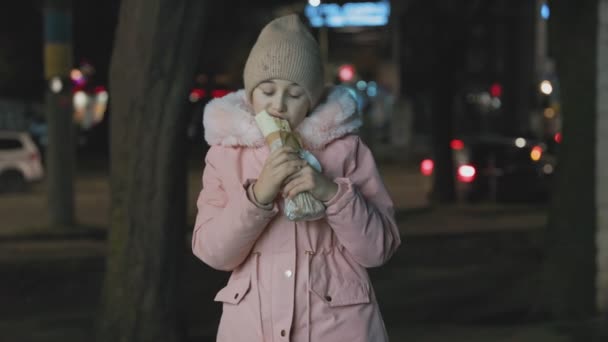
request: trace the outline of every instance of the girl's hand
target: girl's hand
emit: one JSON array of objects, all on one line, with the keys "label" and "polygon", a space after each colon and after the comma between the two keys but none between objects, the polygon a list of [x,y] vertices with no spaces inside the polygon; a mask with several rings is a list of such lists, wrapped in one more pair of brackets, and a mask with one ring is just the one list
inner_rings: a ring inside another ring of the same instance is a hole
[{"label": "girl's hand", "polygon": [[284,146],[272,152],[267,159],[261,172],[256,182],[253,187],[253,192],[256,200],[261,204],[265,205],[273,202],[280,191],[282,186],[287,178],[302,169],[307,163],[299,157],[296,150],[288,146]]},{"label": "girl's hand", "polygon": [[283,197],[290,199],[302,192],[309,191],[312,195],[312,196],[321,201],[326,202],[330,200],[338,191],[338,185],[334,182],[308,165],[307,164],[304,168],[292,175],[286,180],[286,184],[283,190]]}]

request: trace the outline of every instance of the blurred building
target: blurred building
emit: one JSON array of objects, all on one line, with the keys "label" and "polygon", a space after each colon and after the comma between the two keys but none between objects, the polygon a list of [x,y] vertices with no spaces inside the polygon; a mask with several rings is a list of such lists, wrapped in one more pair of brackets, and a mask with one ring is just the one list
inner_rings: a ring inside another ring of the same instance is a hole
[{"label": "blurred building", "polygon": [[[307,6],[304,10],[325,53],[328,82],[348,84],[363,95],[363,110],[366,117],[368,141],[377,145],[408,145],[412,140],[427,141],[432,129],[431,115],[437,100],[437,92],[450,92],[443,97],[450,101],[453,126],[450,130],[456,135],[478,135],[482,134],[540,136],[559,132],[559,103],[556,80],[548,54],[546,25],[551,13],[544,0],[503,0],[451,2],[436,0],[431,1],[378,1],[374,2],[344,1],[321,2],[317,7]],[[550,97],[541,90],[542,81],[551,81],[555,91]],[[372,25],[357,24],[365,15]],[[357,15],[347,20],[340,16]]]},{"label": "blurred building", "polygon": [[[487,133],[508,135],[523,134],[532,134],[534,115],[539,112],[539,86],[546,74],[542,73],[550,62],[547,56],[546,22],[549,17],[549,8],[543,0],[532,1],[520,0],[514,1],[492,0],[480,2],[466,1],[452,7],[444,7],[437,0],[434,5],[416,3],[407,9],[402,20],[403,70],[402,78],[405,91],[415,102],[416,113],[415,128],[417,132],[430,132],[430,109],[431,93],[438,82],[451,82],[445,88],[453,88],[454,124],[453,130],[455,134],[472,134]],[[454,74],[445,78],[437,74],[436,68],[447,63]],[[448,45],[449,53],[439,54],[446,46],[433,47],[434,43]]]},{"label": "blurred building", "polygon": [[[326,79],[328,83],[348,85],[358,97],[360,108],[365,115],[367,136],[371,144],[404,146],[429,136],[431,131],[431,115],[437,92],[447,92],[453,108],[454,123],[453,132],[458,135],[488,132],[503,134],[539,134],[559,131],[559,93],[551,62],[547,57],[546,24],[550,12],[543,0],[429,1],[296,0],[288,2],[277,0],[256,1],[234,0],[223,2],[210,2],[207,8],[205,29],[200,41],[205,46],[196,75],[192,76],[192,93],[183,95],[192,103],[192,127],[199,125],[203,105],[215,95],[242,87],[242,70],[249,51],[262,27],[272,18],[289,13],[299,13],[310,25],[321,46],[326,64]],[[40,102],[46,85],[42,78],[42,61],[41,20],[36,1],[23,1],[19,6],[3,11],[4,25],[18,33],[20,40],[4,33],[0,34],[0,61],[20,61],[19,55],[36,57],[27,63],[36,66],[30,69],[17,65],[19,71],[10,69],[12,82],[0,82],[1,97],[9,90],[17,90],[13,98],[23,99],[29,92],[34,100]],[[76,63],[85,60],[96,67],[97,84],[107,86],[113,36],[120,2],[113,0],[95,5],[83,2],[74,2],[74,55]],[[84,110],[77,110],[77,121],[87,126],[99,118],[96,108],[80,94],[76,103]],[[543,94],[540,90],[542,80],[552,81],[553,93]],[[199,128],[192,128],[189,134],[197,139],[203,135]],[[32,18],[20,23],[10,18]]]}]

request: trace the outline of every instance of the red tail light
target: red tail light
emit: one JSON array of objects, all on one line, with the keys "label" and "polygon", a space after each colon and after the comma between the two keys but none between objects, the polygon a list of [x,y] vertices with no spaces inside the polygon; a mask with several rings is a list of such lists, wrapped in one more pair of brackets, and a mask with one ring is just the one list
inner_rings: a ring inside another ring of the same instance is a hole
[{"label": "red tail light", "polygon": [[458,139],[452,139],[450,143],[451,149],[456,150],[462,150],[464,147],[464,143],[462,140]]},{"label": "red tail light", "polygon": [[558,132],[559,133],[555,133],[554,137],[554,141],[559,144],[560,143],[562,142],[562,133]]},{"label": "red tail light", "polygon": [[190,96],[196,97],[200,99],[201,98],[206,97],[206,90],[204,89],[199,88],[195,88],[191,90]]},{"label": "red tail light", "polygon": [[420,165],[420,169],[421,173],[425,176],[429,176],[432,175],[434,168],[434,164],[433,160],[429,159],[426,159],[422,161]]},{"label": "red tail light", "polygon": [[538,146],[534,146],[531,151],[530,154],[530,158],[534,161],[538,161],[541,159],[543,151],[542,147]]},{"label": "red tail light", "polygon": [[216,90],[212,90],[211,94],[213,98],[220,98],[230,93],[231,92],[230,90],[222,89],[214,89]]},{"label": "red tail light", "polygon": [[457,173],[457,177],[459,181],[466,183],[468,183],[472,182],[475,178],[476,174],[476,170],[473,166],[469,165],[461,165],[458,169]]}]

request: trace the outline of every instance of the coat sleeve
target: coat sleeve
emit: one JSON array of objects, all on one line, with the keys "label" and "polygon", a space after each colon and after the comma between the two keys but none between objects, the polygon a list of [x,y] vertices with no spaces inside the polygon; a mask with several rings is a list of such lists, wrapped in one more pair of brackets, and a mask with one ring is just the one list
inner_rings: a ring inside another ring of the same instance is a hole
[{"label": "coat sleeve", "polygon": [[338,185],[338,191],[335,196],[326,203],[327,208],[326,213],[328,222],[340,242],[351,255],[353,259],[364,267],[375,267],[384,264],[394,253],[401,242],[399,231],[395,221],[393,205],[377,169],[373,156],[369,148],[357,137],[347,172],[344,177],[333,179]]},{"label": "coat sleeve", "polygon": [[226,163],[219,160],[226,160],[222,147],[214,146],[208,152],[202,179],[203,187],[198,197],[197,204],[198,211],[192,237],[192,248],[195,255],[208,265],[219,270],[230,271],[236,268],[246,259],[257,239],[271,220],[275,217],[279,210],[275,203],[271,210],[261,209],[250,201],[247,195],[248,184],[225,184],[227,175],[235,173],[227,170],[223,171],[220,166]]}]

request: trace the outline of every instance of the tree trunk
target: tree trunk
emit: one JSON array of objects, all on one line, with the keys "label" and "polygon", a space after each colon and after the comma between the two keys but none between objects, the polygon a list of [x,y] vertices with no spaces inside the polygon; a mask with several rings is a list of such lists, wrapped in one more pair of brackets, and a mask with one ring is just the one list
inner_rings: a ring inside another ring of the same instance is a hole
[{"label": "tree trunk", "polygon": [[466,55],[469,48],[468,43],[471,30],[471,24],[476,16],[485,11],[481,1],[467,1],[463,3],[443,0],[436,0],[431,3],[434,23],[432,44],[434,45],[432,81],[433,103],[431,121],[433,150],[435,161],[435,177],[433,187],[433,201],[441,203],[448,203],[456,201],[455,178],[456,174],[452,150],[450,145],[454,134],[455,103],[458,95],[458,91],[462,86],[462,75],[465,71],[465,65]]},{"label": "tree trunk", "polygon": [[550,25],[550,39],[554,49],[561,86],[563,121],[563,142],[560,147],[556,184],[548,226],[543,292],[545,296],[548,311],[553,317],[561,319],[577,319],[587,317],[595,313],[596,301],[595,283],[596,275],[596,196],[595,183],[596,161],[596,95],[598,0],[564,0],[553,2]]},{"label": "tree trunk", "polygon": [[452,150],[450,145],[453,135],[453,107],[455,92],[454,77],[452,77],[455,72],[452,68],[436,68],[441,72],[437,72],[434,78],[436,82],[434,88],[433,95],[432,120],[432,142],[435,165],[435,172],[433,188],[433,201],[439,203],[450,203],[454,202],[456,198],[455,187],[455,171]]},{"label": "tree trunk", "polygon": [[608,160],[606,157],[608,154],[608,0],[600,0],[599,9],[598,35],[597,40],[598,47],[597,88],[597,143],[596,158],[597,162],[596,175],[596,181],[597,227],[597,262],[598,274],[596,283],[597,303],[598,309],[603,313],[608,312]]},{"label": "tree trunk", "polygon": [[48,148],[45,154],[46,159],[48,186],[48,202],[51,225],[57,227],[68,227],[74,225],[74,188],[73,183],[76,152],[74,142],[75,129],[72,116],[72,103],[68,77],[72,64],[72,4],[70,0],[46,0],[44,8],[45,34],[44,51],[45,79],[49,81],[54,80],[62,83],[62,88],[53,90],[47,86],[45,98],[46,106],[46,116],[48,124]]},{"label": "tree trunk", "polygon": [[534,44],[536,44],[534,35],[536,18],[540,14],[535,11],[535,2],[527,0],[510,0],[508,7],[517,14],[508,20],[506,46],[505,70],[510,70],[502,76],[504,83],[503,110],[506,115],[501,121],[500,125],[494,133],[503,134],[507,136],[516,136],[527,135],[530,130],[530,112],[531,108],[530,93],[532,87],[536,81],[534,69]]},{"label": "tree trunk", "polygon": [[122,0],[110,73],[111,111],[111,228],[100,318],[98,324],[97,340],[107,342],[168,341],[180,341],[182,332],[178,329],[177,282],[185,244],[186,204],[186,109],[188,89],[192,82],[199,56],[203,23],[203,0]]},{"label": "tree trunk", "polygon": [[434,60],[432,94],[433,103],[431,117],[431,130],[432,144],[435,166],[432,198],[433,202],[442,203],[450,203],[456,200],[454,162],[450,145],[453,135],[454,100],[457,87],[457,80],[456,75],[460,70],[464,46],[459,45],[465,31],[463,22],[457,18],[455,14],[441,7],[441,2],[435,5],[435,21],[440,24],[435,25],[433,29],[434,53]]}]

